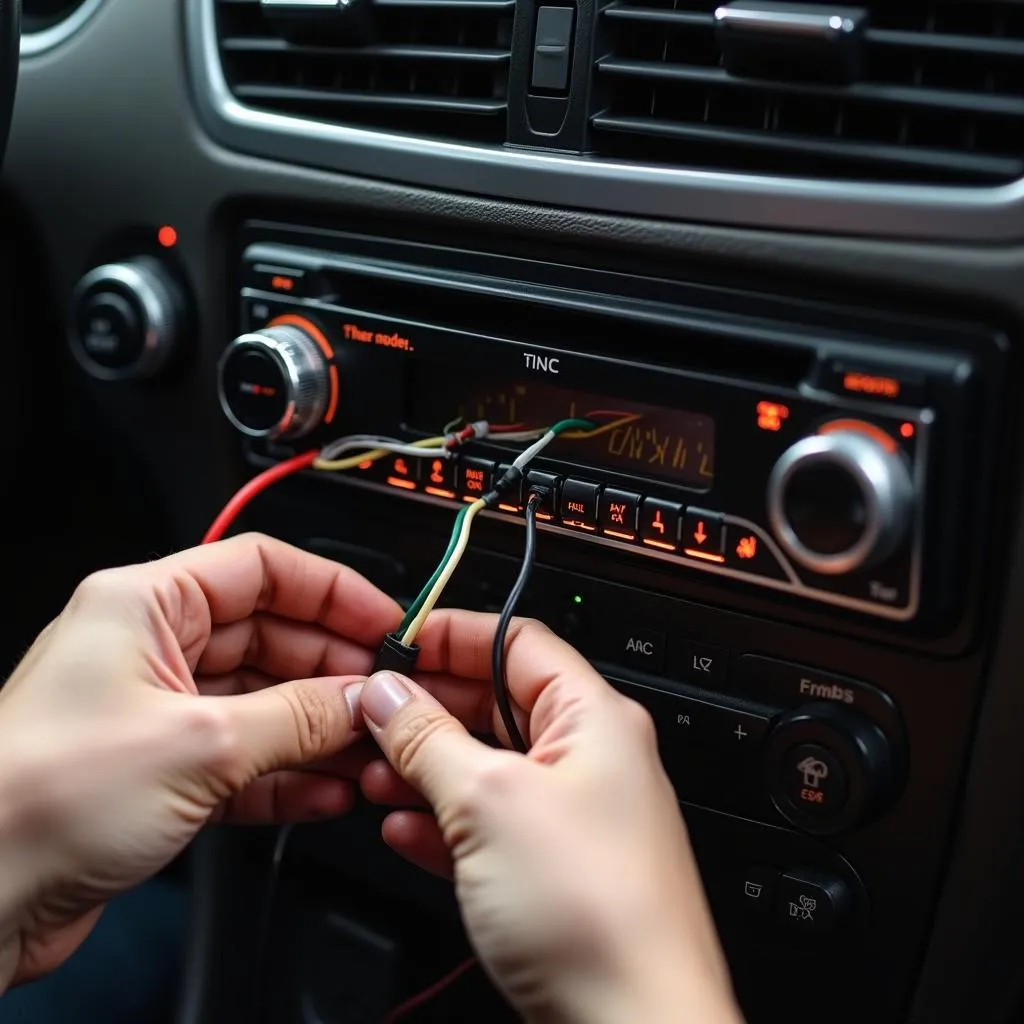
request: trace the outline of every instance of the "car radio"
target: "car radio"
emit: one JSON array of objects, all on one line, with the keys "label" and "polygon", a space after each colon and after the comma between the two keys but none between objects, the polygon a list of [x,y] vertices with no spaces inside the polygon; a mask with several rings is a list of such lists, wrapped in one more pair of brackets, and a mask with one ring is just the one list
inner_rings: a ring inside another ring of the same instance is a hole
[{"label": "car radio", "polygon": [[[264,456],[281,457],[346,433],[383,433],[412,441],[456,423],[484,421],[501,429],[539,427],[565,417],[594,415],[601,427],[584,438],[557,440],[531,468],[531,479],[549,485],[541,528],[682,574],[708,575],[891,623],[935,624],[955,603],[959,530],[949,497],[984,470],[985,382],[1001,349],[994,337],[966,338],[930,324],[827,321],[808,303],[804,322],[739,301],[726,315],[695,309],[684,289],[670,282],[580,271],[578,279],[555,281],[535,265],[518,268],[518,279],[502,279],[490,265],[469,273],[425,260],[420,264],[359,253],[259,242],[244,251],[241,283],[243,330],[220,359],[219,398],[229,419]],[[336,476],[348,485],[389,491],[403,500],[458,505],[485,493],[518,451],[494,432],[450,459],[410,460],[398,455]],[[522,494],[505,495],[494,515],[512,520],[523,515]]]}]

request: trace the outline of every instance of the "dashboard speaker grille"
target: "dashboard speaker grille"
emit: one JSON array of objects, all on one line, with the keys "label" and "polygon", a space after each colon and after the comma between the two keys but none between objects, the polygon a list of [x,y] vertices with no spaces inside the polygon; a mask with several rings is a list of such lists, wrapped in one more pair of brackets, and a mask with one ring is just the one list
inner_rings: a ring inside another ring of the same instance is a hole
[{"label": "dashboard speaker grille", "polygon": [[600,155],[686,167],[857,180],[988,184],[1013,180],[1024,174],[1024,5],[1010,0],[884,0],[862,4],[871,13],[862,40],[863,65],[853,82],[838,84],[774,75],[770,80],[727,72],[715,25],[715,0],[614,0],[601,10],[592,120],[594,150]]},{"label": "dashboard speaker grille", "polygon": [[347,6],[360,8],[360,22],[329,9],[304,24],[274,16],[260,0],[217,0],[218,42],[225,78],[234,96],[248,106],[320,121],[457,141],[502,142],[506,133],[507,91],[515,0],[372,0]]}]

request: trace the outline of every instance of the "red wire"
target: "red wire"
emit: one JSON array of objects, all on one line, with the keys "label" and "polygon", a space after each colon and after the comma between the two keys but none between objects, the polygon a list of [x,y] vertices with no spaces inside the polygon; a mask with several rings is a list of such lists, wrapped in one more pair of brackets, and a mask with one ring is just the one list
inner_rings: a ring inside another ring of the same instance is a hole
[{"label": "red wire", "polygon": [[596,416],[606,416],[623,417],[636,415],[635,413],[618,410],[599,409],[590,411],[585,414],[584,418],[590,418]]},{"label": "red wire", "polygon": [[384,1024],[393,1024],[409,1014],[438,995],[474,966],[477,962],[475,957],[470,957],[446,975],[428,987],[404,1002],[390,1012],[386,1018]]},{"label": "red wire", "polygon": [[311,466],[320,453],[317,449],[291,458],[268,469],[245,484],[228,502],[208,530],[202,541],[204,545],[220,540],[245,508],[255,497],[280,480],[286,477]]},{"label": "red wire", "polygon": [[525,425],[521,423],[514,424],[490,425],[489,430],[490,433],[498,433],[520,431],[525,429]]}]

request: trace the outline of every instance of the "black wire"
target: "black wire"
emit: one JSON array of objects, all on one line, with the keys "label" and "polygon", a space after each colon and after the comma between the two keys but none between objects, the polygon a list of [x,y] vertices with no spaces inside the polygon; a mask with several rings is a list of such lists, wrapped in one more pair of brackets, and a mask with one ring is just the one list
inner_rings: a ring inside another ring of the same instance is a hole
[{"label": "black wire", "polygon": [[530,579],[535,559],[536,537],[536,513],[542,499],[537,495],[530,495],[526,508],[526,539],[523,559],[518,577],[500,614],[492,645],[492,679],[495,698],[501,718],[513,747],[521,753],[526,753],[528,748],[513,714],[508,686],[505,659],[506,642],[508,629],[522,595]]}]

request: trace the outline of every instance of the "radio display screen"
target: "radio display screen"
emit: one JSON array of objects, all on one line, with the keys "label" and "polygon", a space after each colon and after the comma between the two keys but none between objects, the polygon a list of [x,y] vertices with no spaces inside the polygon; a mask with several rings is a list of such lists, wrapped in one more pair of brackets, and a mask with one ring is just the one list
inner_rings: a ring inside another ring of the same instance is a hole
[{"label": "radio display screen", "polygon": [[[715,422],[710,416],[693,411],[649,405],[530,382],[513,383],[483,379],[463,380],[446,374],[414,386],[407,424],[416,430],[435,431],[459,417],[465,421],[486,420],[493,426],[518,426],[522,431],[549,426],[563,419],[592,416],[598,427],[590,436],[556,439],[545,452],[546,456],[636,476],[656,478],[693,489],[708,490],[713,485],[715,460]],[[500,442],[500,433],[493,440]]]}]

